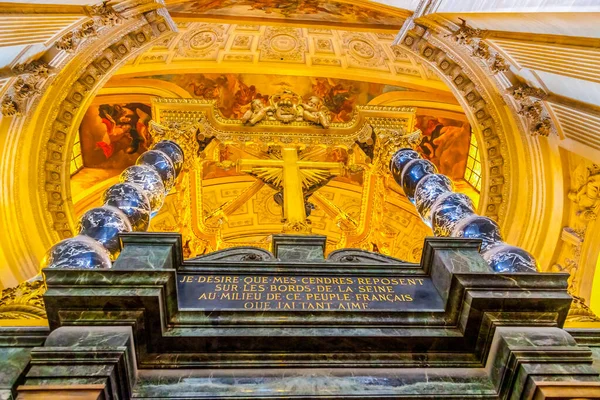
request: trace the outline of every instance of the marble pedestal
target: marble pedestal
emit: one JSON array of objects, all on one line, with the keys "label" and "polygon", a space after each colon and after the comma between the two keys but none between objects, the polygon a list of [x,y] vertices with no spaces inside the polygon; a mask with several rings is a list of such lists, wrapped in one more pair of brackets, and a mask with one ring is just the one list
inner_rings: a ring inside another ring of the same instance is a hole
[{"label": "marble pedestal", "polygon": [[[600,398],[600,380],[595,357],[600,338],[595,332],[571,333],[562,329],[572,298],[567,294],[567,274],[494,274],[478,253],[477,240],[427,238],[420,265],[358,250],[342,250],[324,258],[298,260],[299,254],[317,254],[312,250],[291,252],[293,260],[278,251],[278,257],[262,249],[245,248],[229,249],[184,262],[178,234],[122,234],[123,249],[111,270],[45,270],[48,289],[44,297],[51,331],[44,343],[39,339],[14,358],[12,378],[2,381],[5,392],[25,397],[34,393],[55,393],[66,387],[94,390],[103,398],[228,398],[364,398],[558,399],[575,392],[586,398]],[[419,301],[389,307],[343,310],[321,310],[245,309],[230,305],[208,309],[183,307],[182,280],[225,276],[293,282],[291,278],[352,279],[370,282],[374,279],[400,279],[424,282]],[[302,241],[283,237],[283,245],[316,247],[319,239]]]}]

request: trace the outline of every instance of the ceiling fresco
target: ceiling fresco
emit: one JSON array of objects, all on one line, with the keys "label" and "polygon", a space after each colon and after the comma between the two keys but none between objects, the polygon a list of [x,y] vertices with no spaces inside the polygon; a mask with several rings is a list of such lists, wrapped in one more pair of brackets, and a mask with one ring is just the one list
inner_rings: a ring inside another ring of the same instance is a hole
[{"label": "ceiling fresco", "polygon": [[255,18],[318,22],[323,23],[354,24],[385,25],[392,27],[401,26],[403,21],[400,16],[384,12],[363,6],[335,1],[303,0],[199,0],[188,2],[169,4],[168,8],[173,17],[201,17],[210,16]]},{"label": "ceiling fresco", "polygon": [[[384,93],[395,91],[408,91],[405,88],[375,83],[328,78],[267,75],[223,74],[189,74],[185,75],[161,75],[152,78],[175,83],[187,91],[195,98],[215,100],[220,113],[227,118],[239,119],[249,110],[252,100],[259,99],[268,105],[270,94],[290,90],[305,98],[313,94],[322,98],[332,117],[332,122],[345,122],[350,120],[355,106],[368,104],[372,99]],[[153,142],[148,130],[148,123],[152,117],[149,104],[134,103],[92,105],[88,110],[80,126],[81,151],[85,167],[111,169],[121,169],[133,164],[138,156]],[[416,127],[424,133],[419,149],[424,157],[434,162],[440,171],[454,179],[463,179],[469,147],[470,127],[464,115],[456,113],[454,118],[448,118],[446,113],[437,114],[429,110],[418,110]]]},{"label": "ceiling fresco", "polygon": [[404,91],[409,90],[402,87],[362,81],[357,81],[332,78],[297,76],[242,74],[180,74],[178,75],[162,75],[149,77],[174,83],[190,93],[194,98],[217,100],[217,106],[224,117],[229,118],[241,118],[250,107],[251,100],[260,99],[267,105],[270,95],[287,90],[291,91],[305,98],[312,95],[322,98],[325,105],[330,111],[333,122],[345,122],[350,120],[355,105],[366,105],[374,98],[384,93],[395,91]]}]

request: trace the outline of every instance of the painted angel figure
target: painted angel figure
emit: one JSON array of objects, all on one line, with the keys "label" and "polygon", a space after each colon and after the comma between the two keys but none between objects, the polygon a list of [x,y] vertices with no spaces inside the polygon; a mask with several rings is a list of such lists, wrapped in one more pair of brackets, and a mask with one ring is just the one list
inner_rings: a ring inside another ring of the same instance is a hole
[{"label": "painted angel figure", "polygon": [[251,103],[251,108],[243,115],[241,119],[244,124],[249,123],[250,125],[254,125],[259,122],[263,120],[267,115],[268,111],[270,111],[270,107],[266,107],[263,102],[259,99],[254,99]]},{"label": "painted angel figure", "polygon": [[324,106],[320,98],[316,96],[310,96],[307,103],[301,104],[304,110],[303,115],[304,120],[305,120],[319,124],[325,128],[329,128],[330,122],[330,118],[329,111],[326,106]]}]

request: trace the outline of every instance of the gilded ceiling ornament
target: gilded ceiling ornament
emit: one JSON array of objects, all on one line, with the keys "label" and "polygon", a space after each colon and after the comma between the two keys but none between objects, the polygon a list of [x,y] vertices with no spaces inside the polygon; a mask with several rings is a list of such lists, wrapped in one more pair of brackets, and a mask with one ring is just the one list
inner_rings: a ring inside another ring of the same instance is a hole
[{"label": "gilded ceiling ornament", "polygon": [[491,71],[494,73],[504,72],[509,70],[511,68],[510,67],[506,61],[500,54],[496,53],[495,53],[487,60]]},{"label": "gilded ceiling ornament", "polygon": [[90,20],[85,22],[79,27],[65,34],[55,42],[55,47],[60,50],[66,51],[67,53],[71,53],[75,52],[83,40],[87,38],[97,36],[97,27],[94,20]]},{"label": "gilded ceiling ornament", "polygon": [[252,41],[252,36],[246,35],[236,35],[235,37],[231,48],[233,49],[240,50],[250,50]]},{"label": "gilded ceiling ornament", "polygon": [[9,95],[5,95],[2,101],[1,106],[1,111],[3,116],[13,116],[18,115],[21,111],[17,102]]},{"label": "gilded ceiling ornament", "polygon": [[366,68],[384,69],[388,69],[386,61],[387,57],[380,45],[372,40],[367,34],[361,33],[351,33],[349,32],[344,34],[342,42],[344,51],[348,57],[348,61],[350,66]]},{"label": "gilded ceiling ornament", "polygon": [[263,36],[261,36],[258,47],[260,51],[260,60],[269,61],[304,62],[307,49],[306,41],[300,28],[280,27],[267,27]]},{"label": "gilded ceiling ornament", "polygon": [[243,123],[247,123],[250,125],[254,125],[267,117],[267,112],[271,111],[272,107],[266,106],[261,99],[254,99],[251,103],[251,108],[243,115],[241,119]]},{"label": "gilded ceiling ornament", "polygon": [[319,97],[313,95],[309,97],[308,101],[306,103],[302,103],[303,112],[302,116],[305,121],[313,122],[320,125],[324,128],[329,128],[331,120],[330,112]]},{"label": "gilded ceiling ornament", "polygon": [[[247,124],[252,126],[264,120],[277,121],[287,124],[293,122],[300,122],[305,121],[320,125],[324,128],[328,128],[330,124],[331,119],[329,111],[320,98],[316,96],[310,96],[306,102],[297,94],[289,90],[285,90],[282,92],[269,97],[270,106],[266,106],[261,99],[254,99],[251,103],[251,107],[241,118],[242,123]],[[289,141],[289,137],[284,139]]]},{"label": "gilded ceiling ornament", "polygon": [[330,38],[324,38],[316,37],[318,38],[314,38],[315,50],[316,53],[328,53],[332,54],[334,53],[333,44]]},{"label": "gilded ceiling ornament", "polygon": [[177,51],[180,56],[192,58],[215,58],[220,48],[223,46],[226,39],[224,25],[210,24],[203,24],[198,26],[190,27],[189,31],[183,36],[178,46],[178,50]]},{"label": "gilded ceiling ornament", "polygon": [[334,58],[313,57],[311,60],[313,65],[322,65],[337,66],[341,66],[341,60]]},{"label": "gilded ceiling ornament", "polygon": [[543,89],[531,87],[527,85],[521,84],[508,89],[508,92],[511,93],[515,100],[519,101],[523,101],[528,99],[528,97],[533,97],[538,99],[543,100],[547,99],[548,95]]},{"label": "gilded ceiling ornament", "polygon": [[529,130],[532,135],[546,137],[550,135],[554,129],[547,111],[543,105],[542,101],[547,99],[548,95],[541,89],[531,87],[527,85],[520,84],[508,89],[508,91],[513,97],[520,107],[518,113],[526,118]]},{"label": "gilded ceiling ornament", "polygon": [[547,113],[541,101],[521,101],[521,108],[518,112],[518,114],[524,116],[528,122],[530,133],[534,136],[538,135],[544,137],[549,136],[552,131],[552,124],[550,119],[547,115]]},{"label": "gilded ceiling ornament", "polygon": [[510,67],[504,58],[496,51],[490,48],[488,44],[484,41],[487,31],[469,27],[464,19],[460,18],[461,24],[456,31],[449,35],[453,41],[470,49],[472,55],[477,58],[481,59],[488,67],[493,74],[507,71]]}]

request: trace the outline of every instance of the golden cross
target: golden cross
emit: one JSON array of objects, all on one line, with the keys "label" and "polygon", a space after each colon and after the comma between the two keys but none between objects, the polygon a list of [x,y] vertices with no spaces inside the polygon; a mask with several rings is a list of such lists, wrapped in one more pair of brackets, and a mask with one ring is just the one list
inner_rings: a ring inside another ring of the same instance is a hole
[{"label": "golden cross", "polygon": [[283,147],[281,151],[281,159],[246,159],[238,160],[237,168],[239,172],[249,173],[266,183],[278,189],[283,188],[283,195],[284,231],[294,231],[298,233],[310,233],[306,220],[305,199],[305,191],[329,179],[334,176],[343,174],[344,167],[343,163],[309,161],[299,159],[298,150],[293,147]]}]

